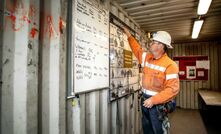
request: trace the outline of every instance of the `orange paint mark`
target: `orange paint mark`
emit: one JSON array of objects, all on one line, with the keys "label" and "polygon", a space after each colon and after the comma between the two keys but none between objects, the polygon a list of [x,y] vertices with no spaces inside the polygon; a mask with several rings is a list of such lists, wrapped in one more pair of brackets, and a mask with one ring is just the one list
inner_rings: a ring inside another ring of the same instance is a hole
[{"label": "orange paint mark", "polygon": [[50,33],[49,34],[49,38],[55,37],[59,35],[56,31],[54,25],[52,16],[47,16],[47,23],[46,32]]},{"label": "orange paint mark", "polygon": [[30,32],[30,34],[31,38],[35,38],[38,32],[38,30],[34,27],[36,26],[33,26]]},{"label": "orange paint mark", "polygon": [[60,33],[63,33],[63,22],[61,16],[59,19],[59,29]]},{"label": "orange paint mark", "polygon": [[[18,31],[22,29],[25,25],[25,24],[29,24],[28,25],[33,23],[34,22],[30,19],[34,19],[34,16],[36,12],[35,8],[32,4],[29,8],[29,13],[26,9],[25,11],[24,5],[22,0],[16,0],[12,1],[6,1],[6,8],[7,12],[3,13],[6,15],[6,21],[9,20],[10,20],[12,27],[12,28],[14,31]],[[7,25],[7,22],[6,23]]]},{"label": "orange paint mark", "polygon": [[5,19],[9,20],[7,19],[11,20],[12,28],[14,31],[18,31],[19,30],[24,26],[24,22],[21,21],[23,21],[22,17],[21,18],[17,18],[16,16],[16,12],[17,14],[19,11],[20,16],[25,16],[24,15],[27,13],[24,10],[24,5],[22,1],[20,0],[21,1],[14,0],[16,1],[6,1],[6,8],[7,12],[6,13],[7,17],[6,15],[7,18]]},{"label": "orange paint mark", "polygon": [[12,22],[15,23],[16,19],[16,15],[15,17],[12,13],[11,16],[9,16]]}]

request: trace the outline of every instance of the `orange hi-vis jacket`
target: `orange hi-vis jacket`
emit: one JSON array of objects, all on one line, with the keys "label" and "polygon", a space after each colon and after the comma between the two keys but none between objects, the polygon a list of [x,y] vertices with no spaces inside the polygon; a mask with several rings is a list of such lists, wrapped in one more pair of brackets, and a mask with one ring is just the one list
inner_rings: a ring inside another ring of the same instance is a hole
[{"label": "orange hi-vis jacket", "polygon": [[143,68],[143,72],[142,81],[143,90],[148,90],[153,91],[158,93],[150,98],[152,101],[153,105],[165,103],[173,99],[178,94],[179,90],[179,81],[178,74],[179,70],[177,64],[168,57],[166,53],[160,58],[158,59],[154,59],[152,54],[143,51],[141,47],[138,43],[134,37],[130,36],[128,39],[131,48],[133,52],[139,61]]}]

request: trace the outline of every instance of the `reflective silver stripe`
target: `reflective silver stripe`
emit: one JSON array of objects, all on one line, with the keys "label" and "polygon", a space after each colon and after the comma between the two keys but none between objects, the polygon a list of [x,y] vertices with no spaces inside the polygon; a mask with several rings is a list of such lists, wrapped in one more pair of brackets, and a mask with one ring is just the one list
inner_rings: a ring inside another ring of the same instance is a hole
[{"label": "reflective silver stripe", "polygon": [[148,53],[144,52],[143,51],[142,58],[142,62],[141,66],[144,67],[144,66],[146,55]]},{"label": "reflective silver stripe", "polygon": [[145,89],[143,87],[142,92],[148,95],[152,95],[151,96],[158,94],[159,93],[151,90]]},{"label": "reflective silver stripe", "polygon": [[157,70],[163,72],[165,72],[166,68],[164,67],[162,67],[157,65],[151,64],[147,62],[146,61],[146,66],[152,69]]},{"label": "reflective silver stripe", "polygon": [[166,80],[177,78],[178,78],[178,74],[170,74],[166,75]]}]

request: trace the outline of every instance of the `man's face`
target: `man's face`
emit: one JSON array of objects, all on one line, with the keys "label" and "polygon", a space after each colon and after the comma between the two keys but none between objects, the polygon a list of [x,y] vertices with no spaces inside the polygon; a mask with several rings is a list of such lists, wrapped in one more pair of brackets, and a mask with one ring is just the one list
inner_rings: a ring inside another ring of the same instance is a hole
[{"label": "man's face", "polygon": [[150,44],[150,51],[154,56],[156,58],[161,54],[163,53],[163,44],[157,41],[155,41],[153,40]]}]

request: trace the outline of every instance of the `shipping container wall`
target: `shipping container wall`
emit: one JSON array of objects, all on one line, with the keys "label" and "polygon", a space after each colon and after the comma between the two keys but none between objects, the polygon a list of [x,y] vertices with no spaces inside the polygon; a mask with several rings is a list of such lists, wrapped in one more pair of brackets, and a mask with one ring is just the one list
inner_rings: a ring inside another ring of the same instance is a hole
[{"label": "shipping container wall", "polygon": [[[139,105],[138,92],[114,102],[109,103],[109,89],[105,89],[88,93],[80,94],[78,98],[66,100],[66,93],[67,89],[66,84],[67,81],[66,68],[68,36],[67,30],[69,23],[67,24],[68,0],[4,0],[0,0],[0,72],[1,80],[0,99],[0,133],[5,134],[27,134],[31,133],[36,134],[100,134],[138,134],[142,133],[141,127],[141,115]],[[109,9],[110,5],[108,0],[101,0],[100,4],[104,5]],[[132,26],[138,26],[134,22]]]},{"label": "shipping container wall", "polygon": [[63,0],[49,0],[45,1],[33,0],[0,0],[1,5],[0,13],[1,17],[0,22],[1,62],[1,128],[0,133],[5,134],[27,134],[31,133],[35,134],[39,133],[46,134],[56,134],[65,133],[66,129],[66,120],[65,116],[66,110],[66,102],[65,98],[66,94],[66,70],[66,34],[65,26],[67,9],[66,11],[67,1]]},{"label": "shipping container wall", "polygon": [[[102,90],[86,93],[80,94],[78,98],[73,98],[75,99],[68,100],[67,105],[67,133],[70,134],[138,134],[142,133],[141,117],[141,113],[139,105],[139,96],[138,92],[135,93],[123,98],[116,101],[110,102],[109,99],[109,89],[102,89]],[[114,15],[120,18],[125,20],[129,19],[125,12],[121,9],[117,3],[112,3],[109,5],[105,5]],[[136,23],[132,26],[137,25]],[[100,3],[103,5],[104,3]]]},{"label": "shipping container wall", "polygon": [[177,56],[182,56],[199,55],[203,55],[208,56],[210,61],[210,65],[208,81],[201,81],[203,80],[195,81],[181,81],[180,84],[180,92],[176,99],[177,101],[177,105],[181,107],[181,108],[194,109],[198,109],[198,90],[201,89],[217,90],[221,90],[221,83],[220,85],[221,77],[221,42],[217,42],[211,41],[212,42],[184,43],[174,44],[174,48],[171,52],[170,50],[168,54],[170,57]]},{"label": "shipping container wall", "polygon": [[140,122],[141,117],[139,104],[138,97],[138,93],[133,94],[125,98],[110,103],[108,97],[109,92],[107,88],[103,90],[79,95],[79,99],[76,98],[68,102],[68,129],[68,133],[73,134],[127,134],[125,133],[134,134],[141,134],[141,120]]}]

